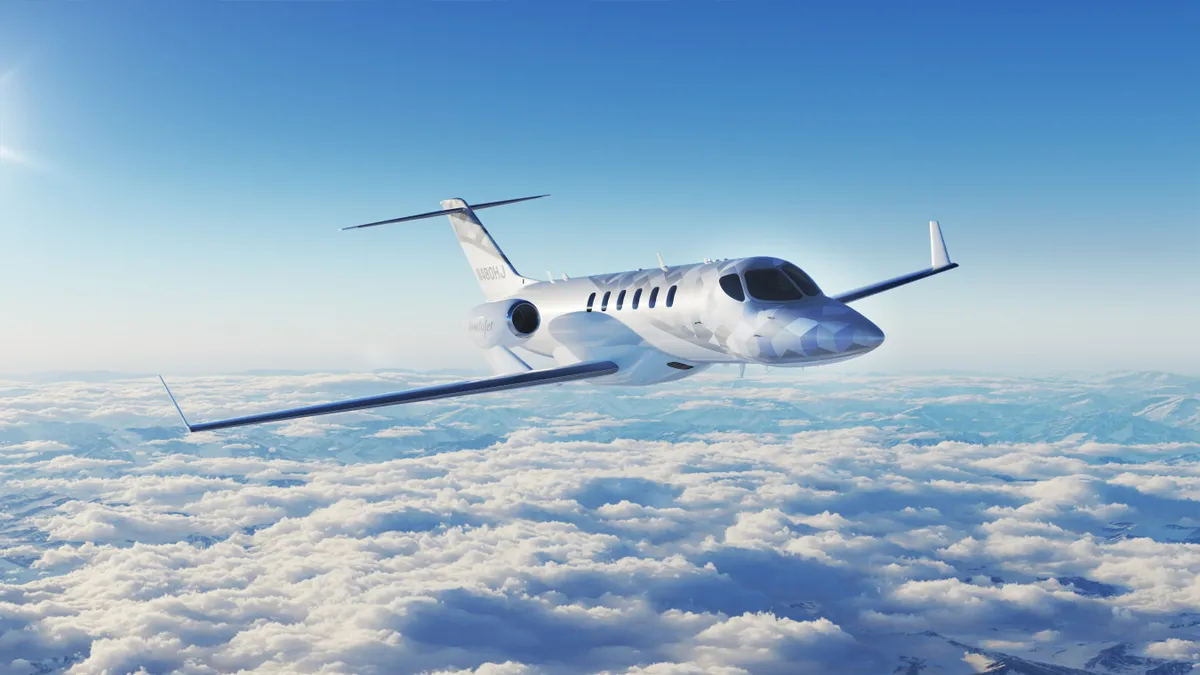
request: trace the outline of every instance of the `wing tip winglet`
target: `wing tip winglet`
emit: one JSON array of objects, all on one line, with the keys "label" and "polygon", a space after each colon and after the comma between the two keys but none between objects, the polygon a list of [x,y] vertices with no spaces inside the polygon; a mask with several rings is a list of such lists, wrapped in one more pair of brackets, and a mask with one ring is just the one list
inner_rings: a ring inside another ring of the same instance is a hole
[{"label": "wing tip winglet", "polygon": [[931,267],[935,269],[949,266],[951,263],[948,252],[940,226],[938,221],[934,220],[929,222],[930,230],[931,256]]},{"label": "wing tip winglet", "polygon": [[848,303],[861,299],[938,274],[958,268],[959,264],[951,261],[948,252],[940,226],[939,221],[930,221],[931,266],[927,269],[890,279],[874,284],[856,289],[833,297],[840,302]]},{"label": "wing tip winglet", "polygon": [[193,426],[189,423],[164,379],[161,375],[157,375],[176,410],[184,425],[188,428],[189,432],[194,432],[195,430]]}]

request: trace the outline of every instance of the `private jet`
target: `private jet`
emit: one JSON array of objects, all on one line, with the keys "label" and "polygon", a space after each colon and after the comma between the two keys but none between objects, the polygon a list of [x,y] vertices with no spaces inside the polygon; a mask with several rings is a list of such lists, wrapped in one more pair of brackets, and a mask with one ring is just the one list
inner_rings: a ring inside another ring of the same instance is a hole
[{"label": "private jet", "polygon": [[[676,266],[662,264],[650,269],[544,281],[520,275],[475,214],[479,211],[548,196],[541,195],[471,205],[459,198],[441,201],[442,210],[343,228],[348,231],[447,215],[486,300],[468,313],[465,329],[482,352],[494,376],[197,424],[190,423],[164,380],[159,376],[184,424],[191,433],[581,380],[606,385],[645,386],[683,379],[719,364],[758,364],[773,367],[802,367],[824,365],[862,356],[883,344],[884,332],[848,304],[953,269],[938,222],[930,221],[931,265],[925,269],[830,297],[800,267],[777,257],[760,257],[714,260]],[[553,359],[555,367],[534,369],[517,353],[518,349]]]}]

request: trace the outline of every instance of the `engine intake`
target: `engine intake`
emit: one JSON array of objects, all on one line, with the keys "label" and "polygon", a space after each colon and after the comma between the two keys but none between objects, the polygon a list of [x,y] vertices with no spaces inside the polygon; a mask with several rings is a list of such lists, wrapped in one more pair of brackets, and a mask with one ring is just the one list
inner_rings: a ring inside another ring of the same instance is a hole
[{"label": "engine intake", "polygon": [[519,301],[510,307],[508,313],[508,324],[511,330],[518,336],[527,336],[532,334],[538,327],[540,323],[540,314],[534,305],[527,301]]},{"label": "engine intake", "polygon": [[488,348],[496,346],[515,347],[527,341],[536,331],[540,324],[540,313],[534,304],[520,298],[486,303],[475,308],[468,314],[468,331],[473,341],[482,348]]}]

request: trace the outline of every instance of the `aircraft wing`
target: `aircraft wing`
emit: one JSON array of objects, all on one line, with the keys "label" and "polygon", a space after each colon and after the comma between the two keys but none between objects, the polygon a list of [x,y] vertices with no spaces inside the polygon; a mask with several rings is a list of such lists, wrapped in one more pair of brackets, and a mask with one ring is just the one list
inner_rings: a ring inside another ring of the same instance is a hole
[{"label": "aircraft wing", "polygon": [[372,408],[501,391],[598,377],[616,373],[619,367],[611,361],[597,361],[474,380],[456,382],[349,400],[308,406],[273,412],[255,414],[218,421],[195,424],[189,423],[164,380],[160,378],[180,417],[191,432],[206,431]]},{"label": "aircraft wing", "polygon": [[927,269],[922,270],[890,279],[843,293],[833,297],[841,302],[848,303],[908,284],[958,267],[959,265],[950,261],[939,223],[931,220],[930,225],[931,253],[931,266]]}]

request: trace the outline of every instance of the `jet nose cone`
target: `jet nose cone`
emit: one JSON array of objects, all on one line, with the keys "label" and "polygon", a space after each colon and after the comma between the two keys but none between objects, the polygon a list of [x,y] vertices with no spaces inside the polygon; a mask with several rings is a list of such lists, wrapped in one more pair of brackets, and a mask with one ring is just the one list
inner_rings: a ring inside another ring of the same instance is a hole
[{"label": "jet nose cone", "polygon": [[872,322],[859,314],[855,323],[854,337],[853,338],[855,345],[864,351],[872,350],[880,346],[885,339],[885,335],[881,329]]}]

